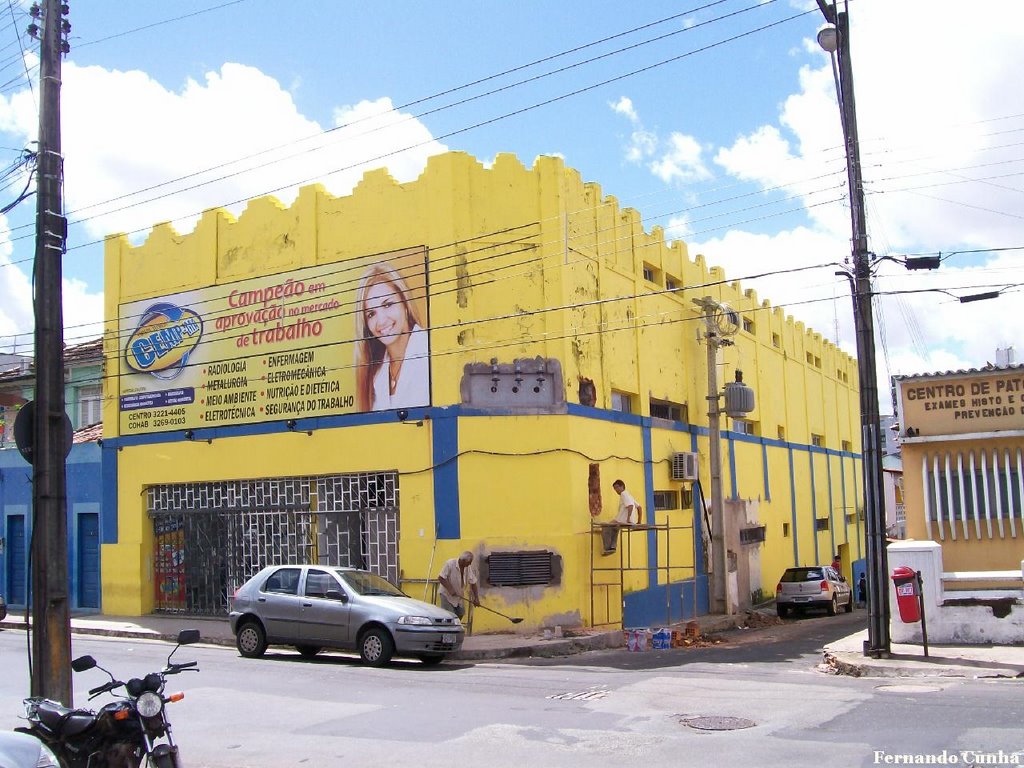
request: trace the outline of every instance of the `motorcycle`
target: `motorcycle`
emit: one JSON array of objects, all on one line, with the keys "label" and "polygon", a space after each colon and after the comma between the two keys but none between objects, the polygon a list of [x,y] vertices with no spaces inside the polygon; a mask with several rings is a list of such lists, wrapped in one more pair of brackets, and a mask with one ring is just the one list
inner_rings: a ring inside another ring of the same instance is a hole
[{"label": "motorcycle", "polygon": [[97,710],[67,708],[58,702],[39,697],[25,699],[25,716],[31,727],[15,729],[34,736],[55,753],[62,768],[139,768],[144,765],[153,768],[179,768],[178,749],[174,742],[165,706],[185,698],[183,693],[164,694],[166,677],[189,670],[198,671],[196,662],[173,663],[172,658],[180,646],[200,641],[200,633],[195,629],[179,631],[176,645],[169,655],[164,670],[123,682],[98,664],[92,656],[83,656],[72,660],[72,668],[76,673],[98,668],[110,677],[109,681],[89,691],[89,700],[123,687],[126,693]]}]

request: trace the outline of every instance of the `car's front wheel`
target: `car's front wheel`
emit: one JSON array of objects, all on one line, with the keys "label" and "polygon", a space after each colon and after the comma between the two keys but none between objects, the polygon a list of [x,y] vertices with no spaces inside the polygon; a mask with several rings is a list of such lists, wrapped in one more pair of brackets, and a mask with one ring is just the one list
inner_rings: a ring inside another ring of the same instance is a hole
[{"label": "car's front wheel", "polygon": [[833,595],[832,599],[828,607],[828,615],[833,616],[837,615],[838,611],[838,599],[836,595]]},{"label": "car's front wheel", "polygon": [[362,636],[359,645],[361,659],[366,664],[373,666],[383,666],[389,662],[394,652],[394,644],[390,635],[385,629],[378,627],[368,629]]},{"label": "car's front wheel", "polygon": [[849,613],[853,612],[854,608],[854,600],[852,592],[851,592],[848,598],[847,603],[845,607],[845,612]]},{"label": "car's front wheel", "polygon": [[260,658],[265,652],[267,647],[266,634],[260,623],[255,620],[248,620],[239,627],[236,636],[236,646],[242,656],[248,658]]}]

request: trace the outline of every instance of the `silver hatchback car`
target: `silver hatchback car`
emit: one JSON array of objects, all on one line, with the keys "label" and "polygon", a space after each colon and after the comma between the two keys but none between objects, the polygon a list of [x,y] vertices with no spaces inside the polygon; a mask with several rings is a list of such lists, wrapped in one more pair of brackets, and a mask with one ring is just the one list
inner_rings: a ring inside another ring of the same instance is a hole
[{"label": "silver hatchback car", "polygon": [[830,566],[806,566],[787,568],[776,587],[776,605],[778,616],[784,617],[792,610],[801,610],[811,608],[825,608],[830,615],[835,615],[841,605],[847,613],[853,611],[853,593],[845,578]]},{"label": "silver hatchback car", "polygon": [[412,656],[427,664],[436,664],[461,647],[464,639],[464,627],[455,615],[439,607],[411,598],[378,574],[351,568],[305,564],[301,565],[274,565],[266,567],[237,590],[229,616],[238,651],[247,658],[261,658],[269,644],[293,645],[303,656],[312,657],[325,648],[358,651],[364,663],[375,666],[387,665],[393,655]]}]

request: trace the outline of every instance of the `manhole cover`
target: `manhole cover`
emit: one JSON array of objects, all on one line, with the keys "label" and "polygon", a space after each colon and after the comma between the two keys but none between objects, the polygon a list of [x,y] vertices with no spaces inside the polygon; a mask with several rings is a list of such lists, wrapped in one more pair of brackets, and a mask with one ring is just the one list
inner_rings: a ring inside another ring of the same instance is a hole
[{"label": "manhole cover", "polygon": [[938,692],[944,690],[939,686],[916,684],[888,684],[876,686],[876,690],[883,692],[902,693],[925,693]]},{"label": "manhole cover", "polygon": [[702,730],[720,731],[742,729],[753,727],[757,724],[750,720],[744,718],[724,716],[700,716],[682,719],[681,723],[689,727]]}]

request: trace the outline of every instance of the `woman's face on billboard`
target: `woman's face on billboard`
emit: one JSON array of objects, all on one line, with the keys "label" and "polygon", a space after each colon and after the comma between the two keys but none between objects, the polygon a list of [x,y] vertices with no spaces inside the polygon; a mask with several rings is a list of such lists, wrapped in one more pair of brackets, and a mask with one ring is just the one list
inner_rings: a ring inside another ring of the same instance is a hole
[{"label": "woman's face on billboard", "polygon": [[393,343],[398,337],[411,331],[405,306],[400,295],[390,283],[374,283],[367,289],[364,310],[365,323],[371,333],[387,346]]}]

